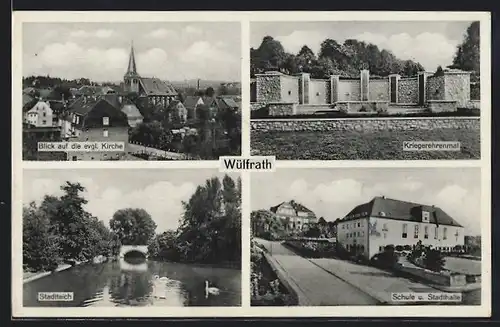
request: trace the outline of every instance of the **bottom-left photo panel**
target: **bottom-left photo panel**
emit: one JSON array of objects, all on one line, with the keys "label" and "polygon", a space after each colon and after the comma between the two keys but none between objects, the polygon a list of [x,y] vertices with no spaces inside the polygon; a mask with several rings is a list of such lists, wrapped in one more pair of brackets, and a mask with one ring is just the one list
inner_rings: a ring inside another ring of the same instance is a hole
[{"label": "bottom-left photo panel", "polygon": [[[239,174],[224,174],[215,169],[199,169],[27,169],[23,170],[22,253],[23,278],[22,301],[24,307],[74,307],[97,306],[105,307],[150,306],[184,307],[189,306],[241,306],[241,180]],[[13,223],[21,227],[19,221]]]}]

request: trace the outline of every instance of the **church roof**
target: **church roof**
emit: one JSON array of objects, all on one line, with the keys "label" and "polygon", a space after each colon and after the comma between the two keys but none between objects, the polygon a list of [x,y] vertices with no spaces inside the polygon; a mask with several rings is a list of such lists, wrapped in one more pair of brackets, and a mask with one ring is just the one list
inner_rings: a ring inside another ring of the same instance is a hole
[{"label": "church roof", "polygon": [[179,93],[168,83],[157,78],[144,78],[144,77],[140,79],[146,95],[151,96],[175,96]]},{"label": "church roof", "polygon": [[421,217],[422,211],[426,211],[430,213],[430,223],[442,225],[448,225],[462,227],[464,226],[461,225],[439,207],[420,204],[381,197],[375,197],[369,202],[357,206],[346,215],[341,221],[346,221],[356,219],[363,217],[378,217],[388,219],[421,222]]}]

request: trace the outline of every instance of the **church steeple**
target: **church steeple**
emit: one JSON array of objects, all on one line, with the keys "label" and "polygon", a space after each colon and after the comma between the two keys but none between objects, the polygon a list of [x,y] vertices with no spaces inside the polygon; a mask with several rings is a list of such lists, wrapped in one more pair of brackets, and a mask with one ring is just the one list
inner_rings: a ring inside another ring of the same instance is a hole
[{"label": "church steeple", "polygon": [[139,92],[140,78],[139,74],[137,73],[137,69],[135,59],[134,48],[133,43],[132,41],[131,46],[131,47],[128,66],[127,71],[124,76],[125,87],[125,91],[130,92]]},{"label": "church steeple", "polygon": [[131,46],[129,58],[129,61],[127,70],[126,75],[132,76],[134,75],[138,75],[136,65],[134,51],[133,41],[132,40]]}]

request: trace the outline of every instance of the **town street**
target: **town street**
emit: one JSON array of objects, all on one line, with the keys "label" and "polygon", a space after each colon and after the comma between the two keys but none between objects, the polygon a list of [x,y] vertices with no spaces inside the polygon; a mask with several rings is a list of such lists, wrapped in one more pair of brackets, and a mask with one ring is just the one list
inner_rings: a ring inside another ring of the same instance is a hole
[{"label": "town street", "polygon": [[301,295],[305,297],[308,305],[312,306],[333,305],[375,305],[381,302],[374,298],[317,266],[310,261],[296,254],[279,243],[256,238],[255,241],[265,247],[276,261],[286,273],[288,281],[294,289],[298,289],[299,293],[299,302]]},{"label": "town street", "polygon": [[288,276],[314,305],[358,305],[391,303],[391,293],[400,292],[418,292],[431,293],[440,291],[423,284],[411,281],[405,278],[397,277],[386,271],[369,266],[361,265],[342,260],[328,258],[314,259],[308,259],[301,257],[278,242],[273,242],[261,239],[256,239],[257,243],[261,244],[268,250],[270,255],[281,266]]}]

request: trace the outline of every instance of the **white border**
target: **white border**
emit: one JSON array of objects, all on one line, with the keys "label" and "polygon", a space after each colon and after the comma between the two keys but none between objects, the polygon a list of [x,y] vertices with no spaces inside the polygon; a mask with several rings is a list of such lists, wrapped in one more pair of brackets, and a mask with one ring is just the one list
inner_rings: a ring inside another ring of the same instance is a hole
[{"label": "white border", "polygon": [[[191,11],[186,12],[42,12],[13,12],[12,83],[13,87],[12,144],[12,190],[13,197],[12,214],[12,277],[12,300],[14,317],[224,317],[404,317],[412,316],[443,317],[485,317],[491,315],[491,178],[490,149],[491,127],[491,81],[490,60],[491,36],[490,13],[484,12],[376,12],[361,11],[341,12],[212,12]],[[242,171],[243,192],[242,213],[242,260],[243,264],[242,279],[242,307],[222,307],[151,308],[147,307],[108,308],[104,310],[93,308],[22,308],[22,169],[34,169],[135,168],[139,169],[218,168],[218,161],[158,162],[22,162],[22,114],[20,110],[22,95],[22,22],[182,22],[194,21],[217,22],[241,22],[242,72],[242,156],[250,155],[249,106],[249,37],[251,22],[308,21],[389,21],[462,21],[481,20],[481,159],[468,161],[445,161],[441,160],[419,161],[276,161],[277,168],[320,168],[415,167],[481,167],[482,185],[482,211],[481,215],[482,243],[482,304],[478,306],[343,306],[317,307],[249,307],[249,254],[250,174]]]}]

